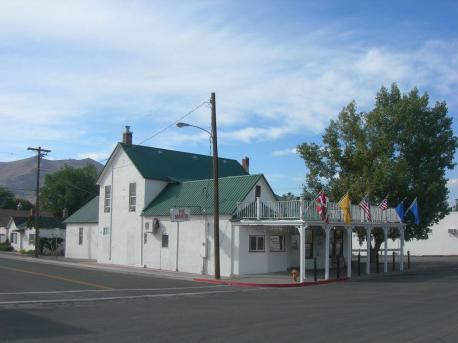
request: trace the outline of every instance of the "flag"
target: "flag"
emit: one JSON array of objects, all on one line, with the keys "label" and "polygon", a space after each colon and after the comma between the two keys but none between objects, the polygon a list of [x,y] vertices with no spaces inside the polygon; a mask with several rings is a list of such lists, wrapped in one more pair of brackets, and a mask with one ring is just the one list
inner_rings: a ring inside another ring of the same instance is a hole
[{"label": "flag", "polygon": [[386,196],[378,206],[382,211],[384,211],[388,209],[388,205],[387,198]]},{"label": "flag", "polygon": [[415,218],[415,224],[418,225],[419,225],[420,222],[419,211],[417,198],[415,198],[411,205],[409,207],[406,212],[411,211]]},{"label": "flag", "polygon": [[372,221],[371,216],[370,203],[369,198],[369,194],[366,194],[364,198],[361,201],[359,205],[365,214],[365,215],[369,222],[371,222]]},{"label": "flag", "polygon": [[326,195],[324,191],[321,191],[319,195],[315,200],[317,204],[316,207],[317,211],[320,216],[321,220],[325,222],[325,223],[329,223],[329,218],[327,214],[327,199]]},{"label": "flag", "polygon": [[396,206],[395,210],[400,219],[401,222],[403,222],[405,216],[404,207],[403,205],[404,199]]},{"label": "flag", "polygon": [[351,222],[350,204],[351,202],[349,197],[349,193],[347,192],[338,203],[339,206],[342,210],[344,223],[346,224],[350,224]]}]

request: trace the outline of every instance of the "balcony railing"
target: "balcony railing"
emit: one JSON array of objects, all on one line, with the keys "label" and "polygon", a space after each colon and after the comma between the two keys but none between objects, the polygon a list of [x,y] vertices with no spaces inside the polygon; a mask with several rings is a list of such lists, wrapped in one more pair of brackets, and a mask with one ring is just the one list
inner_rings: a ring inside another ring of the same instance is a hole
[{"label": "balcony railing", "polygon": [[[269,201],[262,201],[258,198],[254,201],[237,203],[237,208],[233,219],[262,220],[300,220],[321,222],[322,221],[318,213],[316,202],[308,200]],[[351,205],[350,208],[351,219],[353,224],[364,223],[399,223],[400,221],[393,207],[383,211],[376,206],[371,206],[371,221],[369,221],[362,209],[357,205]],[[337,203],[328,202],[327,207],[327,212],[331,223],[343,223],[343,212]]]}]

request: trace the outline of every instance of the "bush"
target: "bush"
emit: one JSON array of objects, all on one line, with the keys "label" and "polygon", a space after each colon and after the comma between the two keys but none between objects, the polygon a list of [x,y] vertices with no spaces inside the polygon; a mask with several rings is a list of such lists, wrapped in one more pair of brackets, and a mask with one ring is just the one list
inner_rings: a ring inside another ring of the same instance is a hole
[{"label": "bush", "polygon": [[24,249],[20,250],[20,252],[21,254],[32,255],[34,254],[34,250],[25,250]]},{"label": "bush", "polygon": [[6,242],[2,243],[0,243],[0,251],[13,251],[13,248],[8,240]]}]

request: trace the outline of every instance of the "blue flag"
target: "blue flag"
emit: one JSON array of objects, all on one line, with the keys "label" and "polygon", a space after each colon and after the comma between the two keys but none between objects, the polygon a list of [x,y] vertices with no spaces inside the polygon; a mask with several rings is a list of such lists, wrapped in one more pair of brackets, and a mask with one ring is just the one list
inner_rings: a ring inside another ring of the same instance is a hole
[{"label": "blue flag", "polygon": [[415,199],[410,206],[407,211],[411,211],[415,218],[415,224],[418,225],[419,225],[420,221],[420,218],[418,204],[417,198],[415,198]]},{"label": "blue flag", "polygon": [[403,222],[405,215],[403,203],[404,200],[403,200],[396,206],[395,210],[400,219],[401,222]]}]

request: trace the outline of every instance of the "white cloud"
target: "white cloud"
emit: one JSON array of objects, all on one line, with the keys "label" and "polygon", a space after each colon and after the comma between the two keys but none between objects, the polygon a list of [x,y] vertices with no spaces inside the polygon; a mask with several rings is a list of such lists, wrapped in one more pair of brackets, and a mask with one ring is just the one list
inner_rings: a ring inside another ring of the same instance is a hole
[{"label": "white cloud", "polygon": [[[324,43],[322,38],[345,33],[334,28],[319,30],[283,40],[274,40],[265,35],[233,25],[217,14],[208,14],[205,2],[177,6],[145,2],[99,1],[4,1],[0,3],[0,39],[14,45],[18,51],[0,53],[0,70],[2,77],[0,88],[0,121],[16,118],[7,124],[14,131],[33,131],[36,125],[45,128],[51,123],[55,126],[70,124],[78,133],[101,109],[110,112],[110,122],[133,122],[142,120],[151,132],[172,121],[208,97],[211,91],[216,91],[219,129],[221,140],[247,142],[279,139],[292,134],[318,132],[353,98],[363,107],[372,105],[375,93],[382,84],[399,83],[401,87],[422,86],[453,95],[458,78],[458,42],[431,41],[410,50],[401,51],[389,47],[365,46],[358,42],[353,46]],[[209,124],[209,108],[198,111],[190,117],[198,125],[204,126]],[[200,134],[172,135],[177,143],[199,142],[206,139]],[[141,113],[147,110],[153,114],[147,119]],[[176,144],[169,140],[160,144]]]},{"label": "white cloud", "polygon": [[457,187],[458,185],[458,179],[456,178],[451,178],[453,179],[449,179],[447,183],[447,187],[452,188]]},{"label": "white cloud", "polygon": [[288,149],[274,150],[272,153],[273,156],[286,156],[288,155],[297,154],[297,152],[296,148],[292,148]]}]

